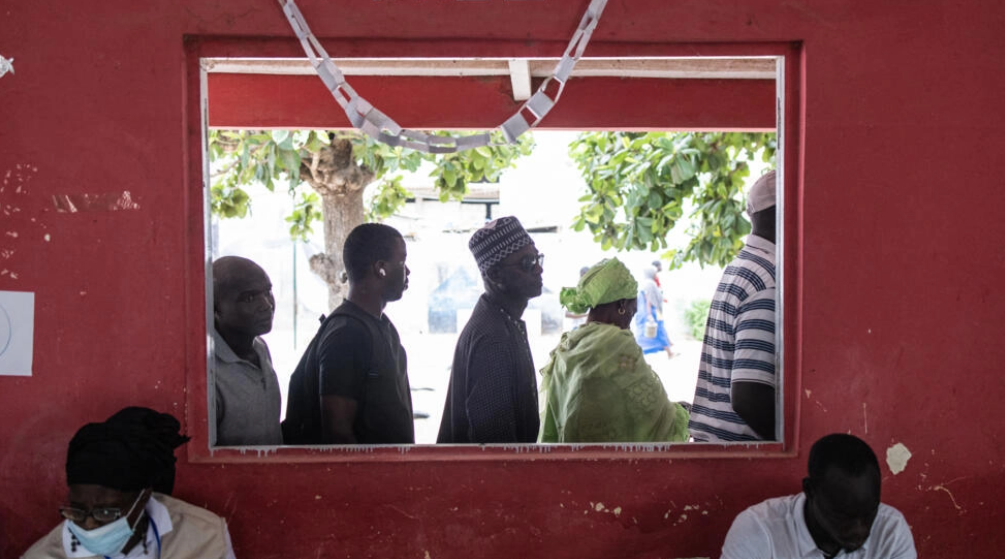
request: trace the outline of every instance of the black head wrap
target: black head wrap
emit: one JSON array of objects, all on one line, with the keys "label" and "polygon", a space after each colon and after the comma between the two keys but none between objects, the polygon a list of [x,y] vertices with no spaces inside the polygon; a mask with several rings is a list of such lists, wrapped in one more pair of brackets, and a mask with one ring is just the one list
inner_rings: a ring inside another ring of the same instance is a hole
[{"label": "black head wrap", "polygon": [[82,427],[70,441],[66,465],[67,485],[84,484],[93,484],[123,491],[137,491],[150,487],[161,493],[170,494],[173,489],[175,470],[174,450],[190,439],[180,433],[180,423],[171,415],[140,407],[128,407],[118,412],[102,423],[91,423]]}]

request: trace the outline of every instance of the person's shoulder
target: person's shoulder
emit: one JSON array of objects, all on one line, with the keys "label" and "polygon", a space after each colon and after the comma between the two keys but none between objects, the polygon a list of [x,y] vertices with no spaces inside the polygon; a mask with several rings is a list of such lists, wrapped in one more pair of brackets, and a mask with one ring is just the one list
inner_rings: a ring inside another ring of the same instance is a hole
[{"label": "person's shoulder", "polygon": [[499,335],[506,335],[505,317],[500,309],[485,301],[484,296],[475,306],[467,322],[462,329],[458,341],[459,345],[462,340],[466,343],[473,343],[485,338],[493,338]]},{"label": "person's shoulder", "polygon": [[353,314],[345,313],[339,313],[337,308],[333,313],[338,313],[328,318],[325,326],[320,336],[322,344],[328,344],[332,342],[345,343],[352,345],[369,338],[369,329],[362,319]]},{"label": "person's shoulder", "polygon": [[878,555],[884,557],[894,557],[898,559],[912,559],[917,557],[913,536],[910,527],[902,513],[894,507],[881,503],[869,538],[871,549],[875,549]]},{"label": "person's shoulder", "polygon": [[744,511],[756,516],[760,519],[766,521],[777,519],[785,518],[791,515],[801,494],[794,494],[785,496],[770,498],[753,505],[749,507]]},{"label": "person's shoulder", "polygon": [[881,502],[877,514],[877,520],[884,525],[892,529],[896,529],[907,526],[907,522],[905,517],[899,510],[892,506]]},{"label": "person's shoulder", "polygon": [[60,559],[63,557],[62,534],[62,528],[63,524],[60,523],[48,533],[36,542],[27,550],[21,555],[21,559]]},{"label": "person's shoulder", "polygon": [[200,525],[205,528],[210,528],[223,530],[225,526],[225,522],[223,518],[216,514],[204,508],[192,504],[177,498],[165,494],[155,493],[154,498],[166,508],[170,516],[172,522],[176,527],[181,523],[188,525]]},{"label": "person's shoulder", "polygon": [[634,333],[628,329],[623,329],[615,325],[593,322],[585,325],[570,334],[578,338],[580,342],[602,345],[604,350],[622,354],[637,355],[641,356],[642,352],[641,348],[636,341]]},{"label": "person's shoulder", "polygon": [[232,555],[229,551],[231,547],[226,523],[223,518],[208,510],[167,495],[155,493],[154,497],[167,511],[172,525],[170,532],[163,534],[162,539],[166,557],[221,559]]}]

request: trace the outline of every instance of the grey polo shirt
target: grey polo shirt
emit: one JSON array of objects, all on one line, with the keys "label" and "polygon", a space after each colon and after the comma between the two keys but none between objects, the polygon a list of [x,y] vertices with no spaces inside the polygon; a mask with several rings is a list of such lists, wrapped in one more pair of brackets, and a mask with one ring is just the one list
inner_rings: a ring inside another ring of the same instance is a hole
[{"label": "grey polo shirt", "polygon": [[211,419],[215,415],[216,421],[210,425],[210,446],[259,445],[282,445],[282,433],[280,428],[281,396],[277,376],[273,368],[268,347],[260,337],[254,340],[253,347],[259,358],[261,368],[237,356],[217,331],[213,327],[212,332],[214,343],[214,366],[210,373],[210,404],[216,407],[210,414]]}]

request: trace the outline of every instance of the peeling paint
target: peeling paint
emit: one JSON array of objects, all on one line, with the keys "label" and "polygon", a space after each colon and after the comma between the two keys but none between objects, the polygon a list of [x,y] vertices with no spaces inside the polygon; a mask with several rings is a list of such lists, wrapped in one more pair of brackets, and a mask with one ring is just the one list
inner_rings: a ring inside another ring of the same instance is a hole
[{"label": "peeling paint", "polygon": [[51,235],[47,233],[43,237],[46,242],[50,242],[51,240]]},{"label": "peeling paint", "polygon": [[0,56],[0,77],[2,77],[9,72],[13,76],[15,73],[13,63],[15,58],[5,58],[2,56]]},{"label": "peeling paint", "polygon": [[903,444],[898,442],[887,449],[886,456],[888,466],[893,474],[896,475],[904,471],[908,462],[912,455],[908,448]]},{"label": "peeling paint", "polygon": [[868,424],[867,407],[867,403],[863,402],[862,405],[863,413],[864,429],[864,433],[868,435]]},{"label": "peeling paint", "polygon": [[961,512],[961,514],[965,512],[962,508],[957,502],[954,496],[950,490],[943,485],[938,485],[928,489],[931,491],[941,491],[946,493],[949,497],[953,505],[956,510]]},{"label": "peeling paint", "polygon": [[808,399],[811,397],[812,391],[808,389],[806,389],[805,392],[806,398]]}]

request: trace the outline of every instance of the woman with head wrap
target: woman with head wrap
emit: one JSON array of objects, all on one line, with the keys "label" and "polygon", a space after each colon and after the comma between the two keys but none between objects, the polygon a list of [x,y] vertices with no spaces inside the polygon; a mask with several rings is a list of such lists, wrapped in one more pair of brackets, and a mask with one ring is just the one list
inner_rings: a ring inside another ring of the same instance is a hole
[{"label": "woman with head wrap", "polygon": [[102,423],[90,423],[79,429],[69,444],[66,465],[68,500],[59,510],[65,520],[24,554],[23,559],[56,559],[95,557],[139,559],[221,559],[234,557],[225,521],[213,513],[169,496],[173,488],[175,469],[174,450],[190,439],[179,433],[180,423],[172,416],[146,408],[130,407],[122,410]]},{"label": "woman with head wrap", "polygon": [[638,294],[637,311],[635,317],[635,338],[645,354],[656,353],[660,351],[665,351],[671,359],[676,355],[671,348],[672,344],[666,331],[663,316],[663,295],[658,283],[657,268],[650,265],[643,270],[643,280]]},{"label": "woman with head wrap", "polygon": [[562,304],[572,312],[588,312],[587,323],[573,331],[565,333],[542,372],[542,415],[539,442],[682,442],[688,439],[688,412],[683,405],[670,402],[660,380],[645,361],[641,349],[628,329],[636,309],[637,284],[628,269],[618,259],[606,259],[591,268],[581,279],[576,288],[564,288],[559,296]]}]

